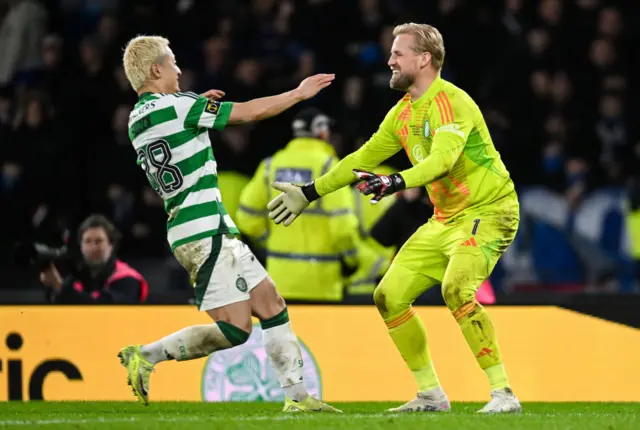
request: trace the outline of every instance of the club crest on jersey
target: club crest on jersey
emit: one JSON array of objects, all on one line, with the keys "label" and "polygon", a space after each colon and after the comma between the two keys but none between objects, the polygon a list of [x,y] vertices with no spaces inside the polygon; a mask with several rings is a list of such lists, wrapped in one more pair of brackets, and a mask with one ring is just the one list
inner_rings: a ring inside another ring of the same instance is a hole
[{"label": "club crest on jersey", "polygon": [[220,103],[216,101],[212,100],[208,100],[205,110],[205,111],[211,114],[217,114],[219,109]]},{"label": "club crest on jersey", "polygon": [[427,138],[429,137],[430,133],[430,125],[428,120],[425,121],[424,130],[424,137]]},{"label": "club crest on jersey", "polygon": [[420,162],[424,160],[425,156],[424,150],[420,144],[416,144],[412,149],[412,153],[414,158],[417,162]]}]

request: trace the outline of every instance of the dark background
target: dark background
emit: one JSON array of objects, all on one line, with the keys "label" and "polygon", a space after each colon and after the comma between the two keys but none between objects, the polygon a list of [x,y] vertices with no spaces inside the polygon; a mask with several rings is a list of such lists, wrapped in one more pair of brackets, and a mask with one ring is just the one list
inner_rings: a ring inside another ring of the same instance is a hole
[{"label": "dark background", "polygon": [[[225,90],[227,100],[242,101],[295,88],[304,77],[319,72],[337,73],[335,84],[305,105],[317,105],[337,120],[334,141],[343,156],[365,142],[401,94],[390,90],[387,61],[394,25],[409,21],[431,23],[442,32],[447,52],[442,76],[469,92],[483,110],[494,141],[519,190],[523,214],[519,236],[492,276],[501,303],[564,303],[567,295],[634,294],[638,293],[638,237],[629,232],[629,221],[637,208],[640,170],[640,107],[635,103],[639,82],[640,3],[636,1],[572,0],[301,0],[293,1],[249,0],[57,0],[0,0],[0,206],[4,220],[0,228],[0,303],[38,303],[45,299],[34,273],[16,266],[10,257],[16,241],[37,239],[58,246],[65,229],[73,233],[82,219],[95,211],[109,216],[124,234],[119,255],[149,278],[152,302],[181,303],[192,297],[184,274],[168,251],[163,204],[146,183],[127,136],[128,114],[137,97],[127,82],[120,62],[125,41],[139,34],[156,34],[168,37],[182,71],[182,89],[203,92],[212,88]],[[210,135],[220,170],[251,176],[261,159],[283,147],[291,137],[290,123],[297,109],[255,125],[233,127]],[[402,154],[389,162],[400,170],[408,164]]]}]

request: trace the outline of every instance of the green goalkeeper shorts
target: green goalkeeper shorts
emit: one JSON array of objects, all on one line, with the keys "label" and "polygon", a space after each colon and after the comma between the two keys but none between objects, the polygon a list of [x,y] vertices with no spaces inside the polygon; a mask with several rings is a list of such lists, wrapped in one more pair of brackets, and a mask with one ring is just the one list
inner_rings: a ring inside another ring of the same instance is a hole
[{"label": "green goalkeeper shorts", "polygon": [[519,225],[519,206],[517,198],[509,196],[491,205],[466,210],[464,213],[444,223],[439,222],[432,218],[415,232],[403,246],[393,261],[393,265],[399,265],[412,272],[429,278],[432,285],[434,280],[441,284],[453,254],[465,254],[475,257],[473,267],[475,272],[470,280],[476,289],[488,278],[499,259],[514,239]]}]

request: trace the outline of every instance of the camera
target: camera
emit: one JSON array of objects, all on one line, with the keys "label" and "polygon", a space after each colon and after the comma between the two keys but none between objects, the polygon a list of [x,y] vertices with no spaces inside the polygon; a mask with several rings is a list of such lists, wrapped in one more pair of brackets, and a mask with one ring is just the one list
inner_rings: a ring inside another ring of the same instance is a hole
[{"label": "camera", "polygon": [[69,253],[66,245],[57,248],[49,246],[45,244],[36,242],[25,242],[17,245],[14,254],[14,260],[17,265],[21,267],[35,267],[40,271],[45,270],[51,263],[58,262],[68,259]]}]

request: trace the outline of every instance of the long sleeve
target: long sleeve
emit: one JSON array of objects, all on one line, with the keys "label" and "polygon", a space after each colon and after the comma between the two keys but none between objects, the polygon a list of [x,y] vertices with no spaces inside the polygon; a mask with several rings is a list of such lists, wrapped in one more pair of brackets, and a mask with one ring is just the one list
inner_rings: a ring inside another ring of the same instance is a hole
[{"label": "long sleeve", "polygon": [[388,113],[376,132],[372,136],[363,146],[343,159],[333,168],[315,181],[316,190],[320,196],[326,195],[354,182],[357,179],[351,170],[355,169],[371,170],[398,152],[402,147],[394,134],[392,126],[395,114],[395,107]]},{"label": "long sleeve", "polygon": [[227,125],[233,106],[233,102],[222,102],[214,100],[210,100],[203,96],[192,92],[179,92],[172,95],[176,98],[174,106],[180,113],[180,117],[184,117],[184,129],[191,129],[207,128],[219,131],[223,130]]},{"label": "long sleeve", "polygon": [[462,101],[452,105],[455,119],[451,122],[447,123],[436,128],[431,150],[430,154],[423,161],[412,167],[401,172],[401,175],[405,182],[407,188],[424,186],[433,182],[447,175],[451,170],[459,158],[463,151],[469,135],[473,129],[473,121],[471,111],[470,113]]}]

